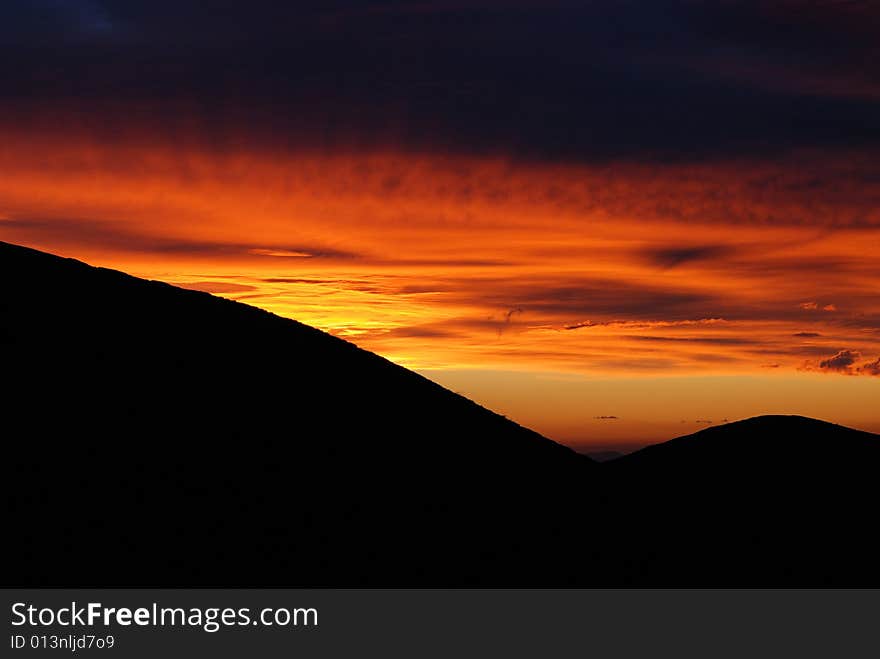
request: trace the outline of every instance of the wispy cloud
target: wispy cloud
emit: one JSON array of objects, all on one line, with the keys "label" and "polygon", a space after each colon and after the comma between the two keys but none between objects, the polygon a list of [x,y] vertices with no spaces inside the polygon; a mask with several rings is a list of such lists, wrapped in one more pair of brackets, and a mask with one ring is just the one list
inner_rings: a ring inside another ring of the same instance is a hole
[{"label": "wispy cloud", "polygon": [[672,268],[691,263],[703,261],[710,261],[723,262],[724,258],[738,251],[735,247],[728,245],[702,245],[698,246],[649,248],[645,251],[645,255],[650,262],[664,268]]},{"label": "wispy cloud", "polygon": [[142,226],[137,223],[119,220],[104,220],[64,217],[31,217],[11,216],[0,220],[0,232],[10,240],[22,240],[26,242],[42,242],[64,246],[86,244],[90,247],[132,253],[213,258],[254,256],[258,257],[347,259],[357,256],[348,252],[315,246],[253,247],[244,242],[194,239],[185,236],[175,237],[158,232],[155,228]]},{"label": "wispy cloud", "polygon": [[767,373],[769,369],[794,372],[806,360],[822,361],[848,345],[866,355],[880,354],[880,310],[876,295],[880,265],[865,248],[880,232],[880,177],[873,183],[874,162],[862,154],[819,160],[814,153],[777,161],[583,165],[402,152],[242,152],[233,155],[197,145],[154,145],[145,151],[125,142],[111,144],[72,137],[38,150],[41,138],[18,132],[0,144],[0,237],[245,300],[327,330],[413,367],[485,365],[545,368],[583,373]]},{"label": "wispy cloud", "polygon": [[196,281],[194,282],[180,282],[175,285],[188,289],[220,294],[227,293],[240,293],[258,290],[256,286],[236,283],[232,282],[212,281]]}]

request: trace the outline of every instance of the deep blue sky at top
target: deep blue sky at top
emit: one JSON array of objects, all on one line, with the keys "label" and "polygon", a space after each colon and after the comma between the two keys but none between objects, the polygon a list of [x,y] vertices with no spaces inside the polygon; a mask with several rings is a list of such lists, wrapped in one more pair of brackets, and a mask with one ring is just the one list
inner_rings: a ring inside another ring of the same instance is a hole
[{"label": "deep blue sky at top", "polygon": [[174,0],[5,0],[0,6],[0,95],[6,108],[60,105],[99,109],[109,102],[134,101],[161,117],[182,102],[207,125],[232,123],[295,141],[398,144],[409,147],[485,152],[502,151],[528,157],[579,160],[676,158],[695,159],[776,153],[794,148],[869,146],[880,140],[880,39],[880,7],[871,2],[707,2],[672,0],[596,2],[428,0],[424,2],[299,2]]}]

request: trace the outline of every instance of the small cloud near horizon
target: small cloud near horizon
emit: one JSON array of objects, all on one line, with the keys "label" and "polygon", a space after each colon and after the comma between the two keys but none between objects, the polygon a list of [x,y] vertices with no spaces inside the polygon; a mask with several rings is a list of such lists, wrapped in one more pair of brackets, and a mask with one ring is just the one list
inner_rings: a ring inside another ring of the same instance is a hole
[{"label": "small cloud near horizon", "polygon": [[813,301],[803,302],[798,305],[800,309],[812,311],[820,309],[827,312],[833,312],[837,311],[837,306],[832,303],[821,305],[817,302]]},{"label": "small cloud near horizon", "polygon": [[859,365],[858,363],[863,357],[861,352],[857,350],[843,349],[832,356],[815,362],[806,362],[800,370],[838,373],[848,375],[855,375],[880,376],[880,357],[872,361],[867,361]]}]

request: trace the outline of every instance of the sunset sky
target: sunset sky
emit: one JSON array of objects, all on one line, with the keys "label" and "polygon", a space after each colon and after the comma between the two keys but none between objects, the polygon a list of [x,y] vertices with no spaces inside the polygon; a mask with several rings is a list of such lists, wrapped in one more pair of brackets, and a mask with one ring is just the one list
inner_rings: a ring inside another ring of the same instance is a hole
[{"label": "sunset sky", "polygon": [[876,3],[851,1],[381,2],[280,3],[12,0],[0,7],[0,239],[239,300],[314,325],[406,366],[556,440],[584,449],[636,446],[759,413],[798,413],[880,432],[880,9]]}]

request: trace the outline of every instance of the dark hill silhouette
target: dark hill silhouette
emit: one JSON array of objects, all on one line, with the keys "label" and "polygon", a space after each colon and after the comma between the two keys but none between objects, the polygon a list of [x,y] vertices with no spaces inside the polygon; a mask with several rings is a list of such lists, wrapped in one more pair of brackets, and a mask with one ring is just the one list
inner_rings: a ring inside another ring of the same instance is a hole
[{"label": "dark hill silhouette", "polygon": [[631,470],[672,470],[679,472],[709,473],[715,469],[729,474],[736,471],[785,470],[811,477],[818,472],[859,470],[862,465],[869,465],[880,457],[880,444],[877,435],[818,420],[800,416],[766,415],[704,429],[696,433],[646,447],[615,459],[612,466]]},{"label": "dark hill silhouette", "polygon": [[495,585],[656,584],[691,585],[880,585],[874,520],[878,498],[873,482],[880,463],[878,437],[798,417],[763,417],[710,429],[600,464],[540,436],[379,357],[307,326],[237,303],[0,242],[0,341],[5,389],[2,423],[7,537],[2,585],[109,586]]},{"label": "dark hill silhouette", "polygon": [[609,484],[615,489],[616,511],[633,532],[626,534],[631,542],[652,547],[653,554],[637,580],[649,583],[740,584],[861,585],[880,581],[876,552],[878,532],[873,522],[880,499],[876,482],[880,460],[880,436],[800,416],[762,416],[711,428],[645,448],[605,464]]},{"label": "dark hill silhouette", "polygon": [[580,497],[594,462],[382,358],[315,329],[242,304],[0,242],[0,341],[3,357],[5,463],[15,525],[26,532],[17,535],[15,579],[59,583],[163,583],[258,584],[470,582],[509,572],[544,541],[522,535],[523,525],[553,536],[571,521],[543,513],[555,497]]}]

